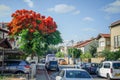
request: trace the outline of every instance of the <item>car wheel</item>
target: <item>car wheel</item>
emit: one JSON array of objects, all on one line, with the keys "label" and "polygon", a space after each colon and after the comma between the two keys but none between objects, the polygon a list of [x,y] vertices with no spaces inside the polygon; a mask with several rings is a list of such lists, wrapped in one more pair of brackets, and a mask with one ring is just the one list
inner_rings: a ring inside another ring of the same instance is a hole
[{"label": "car wheel", "polygon": [[107,80],[113,80],[111,79],[109,74],[107,74]]}]

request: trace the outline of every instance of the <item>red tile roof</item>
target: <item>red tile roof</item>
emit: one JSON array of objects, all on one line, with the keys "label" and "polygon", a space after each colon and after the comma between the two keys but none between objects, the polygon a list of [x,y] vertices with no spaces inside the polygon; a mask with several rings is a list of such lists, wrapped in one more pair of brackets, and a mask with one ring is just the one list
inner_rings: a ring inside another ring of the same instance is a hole
[{"label": "red tile roof", "polygon": [[98,35],[97,39],[101,38],[99,37],[110,38],[110,34],[102,34],[102,33]]},{"label": "red tile roof", "polygon": [[115,22],[114,22],[109,26],[112,27],[113,27],[119,24],[120,24],[120,20],[119,20]]},{"label": "red tile roof", "polygon": [[91,40],[87,40],[80,43],[74,46],[75,47],[83,47],[90,43],[92,40],[91,38]]},{"label": "red tile roof", "polygon": [[101,36],[105,38],[110,37],[110,34],[101,34]]}]

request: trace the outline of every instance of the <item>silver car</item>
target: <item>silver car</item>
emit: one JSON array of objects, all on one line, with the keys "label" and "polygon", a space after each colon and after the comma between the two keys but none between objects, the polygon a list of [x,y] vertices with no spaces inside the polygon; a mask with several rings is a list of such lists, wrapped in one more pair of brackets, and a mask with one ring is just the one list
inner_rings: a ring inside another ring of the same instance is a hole
[{"label": "silver car", "polygon": [[1,71],[8,73],[17,73],[15,74],[20,73],[30,73],[30,66],[28,62],[23,60],[10,60],[8,61],[4,61],[4,66],[0,66],[0,72],[3,72]]},{"label": "silver car", "polygon": [[69,68],[67,69],[62,69],[58,74],[56,77],[56,80],[93,80],[89,73],[85,70],[81,69]]}]

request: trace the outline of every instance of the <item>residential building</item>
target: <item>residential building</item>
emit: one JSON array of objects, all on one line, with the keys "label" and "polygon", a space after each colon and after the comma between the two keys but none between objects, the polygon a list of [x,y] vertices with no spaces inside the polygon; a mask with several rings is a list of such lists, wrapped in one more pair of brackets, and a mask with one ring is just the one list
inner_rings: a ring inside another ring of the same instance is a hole
[{"label": "residential building", "polygon": [[9,23],[5,23],[3,22],[1,23],[0,24],[0,39],[6,39],[7,37],[7,39],[10,43],[11,44],[13,49],[16,48],[18,48],[18,45],[16,40],[14,39],[9,38],[8,32],[9,32],[7,29],[7,24]]},{"label": "residential building", "polygon": [[81,49],[81,52],[82,50],[83,54],[89,52],[91,44],[92,45],[97,45],[97,41],[95,37],[94,39],[86,40],[87,41],[82,41],[75,45],[73,46],[76,47],[74,48]]},{"label": "residential building", "polygon": [[97,37],[98,43],[97,53],[100,53],[104,50],[110,50],[110,34],[101,34],[103,33],[99,34]]},{"label": "residential building", "polygon": [[112,23],[110,26],[111,40],[111,51],[115,51],[119,49],[120,47],[120,20],[117,21]]},{"label": "residential building", "polygon": [[0,49],[4,48],[4,49],[8,48],[6,49],[12,49],[12,47],[10,43],[7,38],[3,39],[0,39]]}]

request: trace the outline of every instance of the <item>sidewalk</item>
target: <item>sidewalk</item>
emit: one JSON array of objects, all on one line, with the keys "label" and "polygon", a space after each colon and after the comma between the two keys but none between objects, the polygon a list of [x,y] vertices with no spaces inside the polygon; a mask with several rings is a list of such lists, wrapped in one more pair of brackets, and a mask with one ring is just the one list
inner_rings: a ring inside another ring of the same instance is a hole
[{"label": "sidewalk", "polygon": [[37,68],[36,72],[37,70],[36,75],[36,80],[50,80],[50,78],[47,72],[44,67],[45,66],[41,66],[39,65],[38,64]]}]

